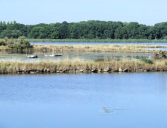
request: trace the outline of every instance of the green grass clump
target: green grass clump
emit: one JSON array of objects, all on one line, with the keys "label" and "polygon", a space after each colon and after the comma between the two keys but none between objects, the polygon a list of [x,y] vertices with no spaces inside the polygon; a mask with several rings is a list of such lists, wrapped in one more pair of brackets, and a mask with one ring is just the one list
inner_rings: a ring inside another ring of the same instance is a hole
[{"label": "green grass clump", "polygon": [[167,66],[167,62],[165,62],[166,67]]},{"label": "green grass clump", "polygon": [[148,64],[153,64],[153,60],[145,58],[144,58],[140,60]]}]

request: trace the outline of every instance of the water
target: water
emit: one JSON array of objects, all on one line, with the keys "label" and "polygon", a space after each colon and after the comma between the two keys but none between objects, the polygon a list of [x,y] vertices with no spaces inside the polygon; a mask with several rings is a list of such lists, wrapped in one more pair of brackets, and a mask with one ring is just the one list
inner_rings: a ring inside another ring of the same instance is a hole
[{"label": "water", "polygon": [[157,43],[159,42],[155,43],[127,43],[129,42],[123,43],[125,42],[119,43],[120,42],[112,43],[108,43],[100,42],[102,43],[97,42],[99,43],[91,42],[32,42],[29,44],[34,45],[154,45],[167,46],[167,43]]},{"label": "water", "polygon": [[[151,58],[152,54],[150,53],[63,53],[63,56],[49,57],[44,56],[44,54],[42,53],[37,53],[38,56],[39,57],[34,59],[30,58],[26,58],[26,54],[10,53],[4,52],[0,52],[0,61],[17,61],[28,62],[32,62],[49,61],[55,61],[55,62],[60,60],[67,59],[73,59],[78,58],[82,60],[91,60],[95,61],[100,59],[109,60],[114,59],[112,58],[119,59],[136,59]],[[34,54],[33,52],[32,54]]]},{"label": "water", "polygon": [[166,128],[167,124],[166,120],[167,116],[167,73],[113,73],[111,74],[63,74],[41,75],[0,75],[0,128],[100,128],[104,127],[105,128]]},{"label": "water", "polygon": [[167,51],[167,48],[145,48],[143,49],[154,50],[160,50]]}]

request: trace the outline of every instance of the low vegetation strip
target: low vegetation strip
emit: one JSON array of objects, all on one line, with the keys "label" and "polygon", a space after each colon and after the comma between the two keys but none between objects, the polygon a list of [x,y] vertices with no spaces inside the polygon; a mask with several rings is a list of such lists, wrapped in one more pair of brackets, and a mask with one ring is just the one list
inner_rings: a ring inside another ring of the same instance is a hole
[{"label": "low vegetation strip", "polygon": [[65,51],[70,52],[72,51],[73,52],[77,51],[82,52],[128,52],[137,53],[135,52],[143,53],[147,52],[148,53],[152,52],[156,52],[156,50],[146,49],[147,48],[167,48],[167,46],[151,45],[49,45],[30,45],[29,41],[23,36],[21,37],[20,37],[16,40],[12,38],[8,39],[6,36],[5,38],[0,40],[0,51],[9,51],[20,52],[20,53],[24,51],[31,51],[33,50],[35,52],[45,52],[53,50],[56,51],[61,52]]},{"label": "low vegetation strip", "polygon": [[63,43],[70,42],[74,42],[78,43],[85,42],[102,43],[151,43],[149,44],[154,43],[167,43],[167,39],[151,39],[153,40],[147,39],[112,39],[106,38],[108,39],[26,39],[30,42],[65,42]]},{"label": "low vegetation strip", "polygon": [[152,72],[163,71],[167,71],[167,60],[156,60],[152,61],[146,60],[118,60],[112,59],[112,60],[92,61],[88,61],[77,59],[71,59],[73,60],[68,59],[66,60],[64,60],[56,62],[41,62],[31,63],[21,62],[15,61],[17,62],[5,61],[0,61],[0,74],[15,74],[19,73],[22,74],[41,73],[88,73],[94,72],[92,73],[112,72]]},{"label": "low vegetation strip", "polygon": [[146,53],[144,52],[150,53],[157,52],[157,50],[145,49],[146,48],[166,48],[167,46],[163,46],[149,45],[34,45],[33,48],[34,51],[37,52],[46,52],[52,50],[59,52],[67,51],[71,52],[70,51],[89,52],[127,52],[138,53],[136,52],[141,53]]}]

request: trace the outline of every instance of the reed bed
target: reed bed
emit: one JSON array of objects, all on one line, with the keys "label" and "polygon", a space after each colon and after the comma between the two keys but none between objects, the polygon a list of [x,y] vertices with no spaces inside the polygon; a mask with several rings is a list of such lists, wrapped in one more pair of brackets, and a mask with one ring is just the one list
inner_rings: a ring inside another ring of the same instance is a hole
[{"label": "reed bed", "polygon": [[153,61],[153,63],[147,63],[146,61],[136,60],[114,60],[116,59],[106,60],[94,61],[88,60],[88,61],[81,59],[78,58],[70,59],[67,58],[63,60],[59,60],[56,62],[33,62],[35,63],[28,62],[14,61],[16,62],[10,61],[0,61],[0,74],[19,73],[28,73],[26,74],[33,73],[79,73],[81,72],[88,73],[95,72],[93,73],[110,72],[140,72],[163,71],[167,71],[167,60],[161,60]]},{"label": "reed bed", "polygon": [[46,46],[42,45],[34,45],[33,48],[34,51],[37,52],[46,52],[52,50],[56,51],[57,52],[69,51],[74,52],[79,52],[77,51],[82,52],[128,52],[137,53],[135,52],[142,53],[150,53],[158,51],[159,50],[144,49],[147,48],[167,48],[167,46],[160,46],[152,45],[154,46],[144,45],[44,45]]},{"label": "reed bed", "polygon": [[[118,52],[122,53],[126,52],[133,53],[148,53],[159,52],[158,50],[152,49],[146,49],[149,48],[167,48],[167,46],[150,45],[33,45],[33,48],[27,49],[26,49],[23,51],[30,50],[36,52],[46,52],[50,51],[61,52],[65,51],[70,52]],[[0,46],[0,51],[11,51],[12,49],[6,46]]]}]

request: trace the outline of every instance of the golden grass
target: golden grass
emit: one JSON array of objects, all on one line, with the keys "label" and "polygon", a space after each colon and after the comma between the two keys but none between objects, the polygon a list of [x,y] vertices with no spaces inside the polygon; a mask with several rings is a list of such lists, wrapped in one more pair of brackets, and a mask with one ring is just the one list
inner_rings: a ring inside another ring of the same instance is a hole
[{"label": "golden grass", "polygon": [[[73,51],[78,52],[76,51],[83,52],[129,52],[136,53],[134,52],[146,53],[146,52],[148,53],[157,52],[157,50],[153,50],[145,49],[143,48],[167,48],[167,46],[148,45],[33,45],[33,50],[36,52],[50,52],[54,50],[54,52],[61,52],[65,51],[69,52]],[[11,49],[6,46],[0,46],[0,51],[6,50],[10,50]]]},{"label": "golden grass", "polygon": [[150,45],[152,46],[148,45],[44,45],[46,46],[40,45],[34,45],[33,47],[34,51],[38,51],[45,52],[51,51],[53,50],[57,52],[69,51],[73,51],[88,52],[146,52],[150,53],[151,52],[155,52],[156,50],[143,49],[146,48],[167,48],[167,46],[162,46]]},{"label": "golden grass", "polygon": [[48,71],[53,72],[70,70],[73,71],[71,72],[83,70],[84,71],[88,70],[91,71],[91,70],[104,71],[107,69],[111,69],[113,71],[121,71],[127,70],[132,72],[143,71],[156,71],[163,70],[167,71],[167,64],[166,66],[167,60],[156,61],[155,60],[153,64],[149,64],[141,61],[139,60],[114,60],[116,59],[100,61],[97,62],[93,61],[87,61],[77,58],[71,59],[67,58],[63,60],[59,60],[56,62],[33,62],[35,63],[28,62],[10,61],[0,61],[0,73],[15,73],[21,71],[26,71],[24,72],[31,71],[38,71],[43,72]]},{"label": "golden grass", "polygon": [[9,50],[10,50],[12,49],[7,46],[0,46],[0,51]]}]

